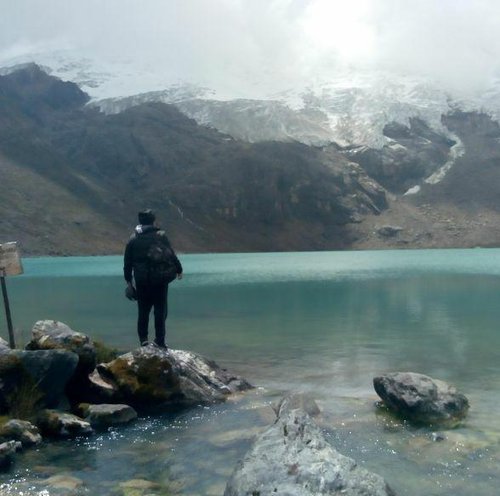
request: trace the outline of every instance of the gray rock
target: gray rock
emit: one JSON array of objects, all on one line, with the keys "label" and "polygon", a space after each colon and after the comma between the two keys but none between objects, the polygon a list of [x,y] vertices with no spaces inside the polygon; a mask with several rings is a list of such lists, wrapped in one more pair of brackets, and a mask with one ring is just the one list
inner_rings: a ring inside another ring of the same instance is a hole
[{"label": "gray rock", "polygon": [[101,428],[118,425],[125,424],[137,418],[137,412],[130,406],[122,404],[99,404],[95,405],[89,404],[85,404],[80,407],[83,418],[90,423],[93,428]]},{"label": "gray rock", "polygon": [[10,347],[8,342],[2,338],[0,338],[0,350],[10,350]]},{"label": "gray rock", "polygon": [[395,372],[373,378],[374,389],[387,407],[392,411],[403,418],[415,423],[455,425],[467,415],[469,404],[467,398],[453,387],[442,381],[433,379],[425,375],[411,372]]},{"label": "gray rock", "polygon": [[44,410],[38,415],[37,424],[43,434],[50,437],[60,437],[64,438],[82,436],[92,434],[93,430],[90,423],[72,414],[61,412],[54,410]]},{"label": "gray rock", "polygon": [[229,394],[251,388],[246,381],[220,368],[217,364],[191,352],[179,350],[165,350],[149,345],[125,354],[106,364],[99,364],[97,368],[100,378],[92,377],[95,387],[99,387],[109,396],[141,409],[153,407],[186,406],[224,401]]},{"label": "gray rock", "polygon": [[71,352],[63,350],[30,351],[21,350],[0,351],[0,410],[4,412],[8,411],[21,399],[30,399],[34,401],[35,395],[42,406],[51,407],[57,406],[64,397],[65,389],[75,370],[78,362],[78,356]]},{"label": "gray rock", "polygon": [[90,374],[94,369],[96,365],[96,353],[94,345],[91,339],[84,334],[73,330],[68,326],[62,322],[51,320],[43,320],[36,322],[32,330],[32,340],[27,344],[26,349],[33,350],[42,350],[61,349],[70,351],[77,354],[79,358],[78,367],[78,372],[84,374]]},{"label": "gray rock", "polygon": [[37,427],[28,421],[16,419],[11,419],[0,428],[0,436],[7,439],[21,442],[23,447],[35,445],[41,443],[42,438]]},{"label": "gray rock", "polygon": [[385,225],[377,229],[377,234],[382,237],[387,238],[391,238],[397,236],[403,229],[402,227],[398,226]]},{"label": "gray rock", "polygon": [[301,392],[296,392],[282,398],[279,403],[275,406],[273,408],[278,418],[279,417],[290,410],[299,409],[305,411],[309,416],[314,417],[321,413],[316,401],[308,394]]},{"label": "gray rock", "polygon": [[64,494],[75,494],[73,493],[84,486],[84,482],[80,479],[72,476],[68,474],[58,474],[45,479],[42,484],[52,489],[65,491]]},{"label": "gray rock", "polygon": [[0,470],[5,470],[9,468],[13,461],[16,452],[22,449],[21,443],[17,441],[8,441],[0,444]]},{"label": "gray rock", "polygon": [[297,496],[341,495],[346,496],[390,496],[394,494],[383,478],[358,466],[355,461],[338,453],[325,439],[318,427],[306,413],[298,408],[284,411],[277,421],[258,437],[254,445],[236,468],[226,486],[224,496],[246,496],[280,494],[278,495]]}]

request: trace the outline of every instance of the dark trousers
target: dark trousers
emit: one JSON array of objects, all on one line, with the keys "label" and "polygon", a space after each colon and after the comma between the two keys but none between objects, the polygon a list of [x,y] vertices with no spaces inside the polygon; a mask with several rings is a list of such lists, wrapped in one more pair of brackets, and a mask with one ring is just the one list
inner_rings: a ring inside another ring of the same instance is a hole
[{"label": "dark trousers", "polygon": [[141,344],[148,339],[149,316],[152,308],[154,308],[155,342],[160,346],[165,346],[166,322],[168,311],[167,297],[168,295],[168,284],[156,285],[138,285],[137,286],[138,318],[137,327],[139,339]]}]

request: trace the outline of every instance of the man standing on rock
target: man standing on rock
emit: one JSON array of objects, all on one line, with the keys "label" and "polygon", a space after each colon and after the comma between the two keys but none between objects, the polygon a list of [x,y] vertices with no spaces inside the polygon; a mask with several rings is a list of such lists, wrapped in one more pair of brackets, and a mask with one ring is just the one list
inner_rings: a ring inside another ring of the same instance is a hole
[{"label": "man standing on rock", "polygon": [[[153,343],[162,348],[166,348],[165,339],[166,328],[165,323],[168,311],[167,299],[168,293],[168,284],[176,278],[181,280],[183,271],[182,266],[170,244],[165,232],[155,225],[155,215],[150,209],[139,212],[138,217],[139,223],[125,248],[124,261],[124,276],[127,283],[126,296],[130,299],[137,299],[138,305],[138,314],[137,329],[140,343],[142,347],[148,344],[148,331],[150,310],[154,307],[155,339]],[[135,288],[133,283],[132,278],[135,282]]]}]

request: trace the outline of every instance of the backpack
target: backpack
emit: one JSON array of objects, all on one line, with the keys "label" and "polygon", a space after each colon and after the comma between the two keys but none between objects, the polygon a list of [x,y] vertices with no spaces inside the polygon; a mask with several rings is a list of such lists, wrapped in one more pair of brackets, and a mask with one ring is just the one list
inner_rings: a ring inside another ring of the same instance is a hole
[{"label": "backpack", "polygon": [[177,275],[177,268],[174,261],[174,255],[172,249],[161,239],[161,235],[157,235],[147,251],[147,282],[154,285],[167,284],[173,281]]}]

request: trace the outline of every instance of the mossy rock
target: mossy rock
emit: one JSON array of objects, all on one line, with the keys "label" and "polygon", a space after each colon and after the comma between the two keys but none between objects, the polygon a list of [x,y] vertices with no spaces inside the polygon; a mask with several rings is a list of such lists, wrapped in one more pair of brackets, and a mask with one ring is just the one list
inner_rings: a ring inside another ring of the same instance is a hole
[{"label": "mossy rock", "polygon": [[104,377],[113,381],[125,401],[134,405],[159,405],[173,400],[179,393],[179,380],[173,363],[166,353],[155,350],[146,350],[142,348],[118,358],[107,364],[99,365],[99,371]]}]

